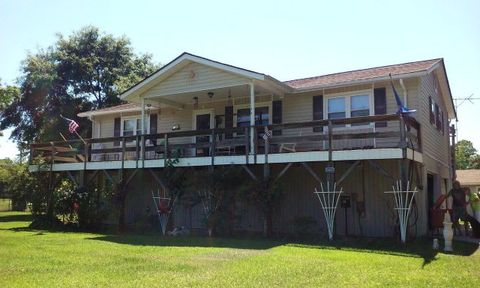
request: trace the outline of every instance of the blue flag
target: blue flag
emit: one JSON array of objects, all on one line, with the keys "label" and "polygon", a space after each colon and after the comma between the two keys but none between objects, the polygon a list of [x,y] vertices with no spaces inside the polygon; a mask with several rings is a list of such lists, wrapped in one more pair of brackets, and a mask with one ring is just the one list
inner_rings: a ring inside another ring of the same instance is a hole
[{"label": "blue flag", "polygon": [[414,109],[410,109],[404,106],[403,103],[394,86],[392,76],[391,78],[391,74],[389,74],[391,82],[391,84],[394,94],[398,109],[397,113],[400,114],[408,114],[416,112],[416,110]]}]

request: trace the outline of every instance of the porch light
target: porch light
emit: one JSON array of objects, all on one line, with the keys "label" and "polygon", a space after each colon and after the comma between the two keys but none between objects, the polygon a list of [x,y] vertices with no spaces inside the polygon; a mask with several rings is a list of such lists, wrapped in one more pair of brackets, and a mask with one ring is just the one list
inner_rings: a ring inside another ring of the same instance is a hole
[{"label": "porch light", "polygon": [[176,124],[172,126],[172,131],[176,131],[181,129],[179,124]]},{"label": "porch light", "polygon": [[210,99],[213,98],[214,94],[214,92],[208,92],[207,94]]}]

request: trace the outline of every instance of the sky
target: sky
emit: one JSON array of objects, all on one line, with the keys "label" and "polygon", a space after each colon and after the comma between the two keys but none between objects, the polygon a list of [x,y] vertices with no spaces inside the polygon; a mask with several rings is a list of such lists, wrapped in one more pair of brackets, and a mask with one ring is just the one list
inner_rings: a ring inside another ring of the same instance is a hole
[{"label": "sky", "polygon": [[[300,1],[249,1],[179,1],[108,1],[0,0],[0,77],[3,84],[15,84],[20,74],[19,68],[28,53],[32,53],[55,43],[57,33],[68,35],[87,25],[93,25],[108,34],[128,37],[137,53],[151,53],[156,62],[167,63],[184,51],[270,75],[282,81],[344,71],[435,58],[444,58],[453,98],[480,97],[480,1],[407,0],[397,1]],[[477,125],[480,118],[480,99],[473,103],[465,102],[458,107],[459,122],[458,127],[459,139],[469,139],[480,151],[480,133]],[[0,158],[13,157],[17,153],[14,144],[7,140],[9,131],[5,131],[5,136],[0,138]]]}]

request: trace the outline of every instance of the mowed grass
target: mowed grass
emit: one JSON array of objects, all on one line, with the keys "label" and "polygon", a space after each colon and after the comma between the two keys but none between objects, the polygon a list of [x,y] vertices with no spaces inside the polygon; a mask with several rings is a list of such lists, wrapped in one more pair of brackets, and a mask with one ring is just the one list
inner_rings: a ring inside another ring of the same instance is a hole
[{"label": "mowed grass", "polygon": [[156,235],[112,235],[72,232],[36,231],[27,228],[30,218],[26,213],[5,212],[0,214],[0,287],[215,287],[344,287],[383,286],[480,287],[480,253],[474,245],[455,243],[455,254],[436,253],[431,250],[429,241],[420,240],[401,248],[394,241],[382,240],[369,241],[363,240],[314,243],[308,245],[258,239],[212,239],[196,237],[173,238]]}]

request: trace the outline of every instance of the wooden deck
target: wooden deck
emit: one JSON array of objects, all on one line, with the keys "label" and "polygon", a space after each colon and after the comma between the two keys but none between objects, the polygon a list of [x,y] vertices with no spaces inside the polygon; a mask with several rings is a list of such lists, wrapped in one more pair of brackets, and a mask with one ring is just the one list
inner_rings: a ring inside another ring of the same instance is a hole
[{"label": "wooden deck", "polygon": [[[43,158],[53,171],[63,171],[111,169],[147,168],[164,167],[167,159],[179,158],[178,167],[193,166],[224,165],[234,164],[238,165],[322,161],[339,161],[369,159],[409,159],[422,162],[420,124],[413,118],[392,114],[351,118],[289,123],[261,126],[211,129],[198,131],[182,131],[131,136],[93,139],[65,141],[57,141],[32,145],[30,156],[31,171],[39,170],[36,159]],[[253,141],[250,142],[253,130]]]}]

